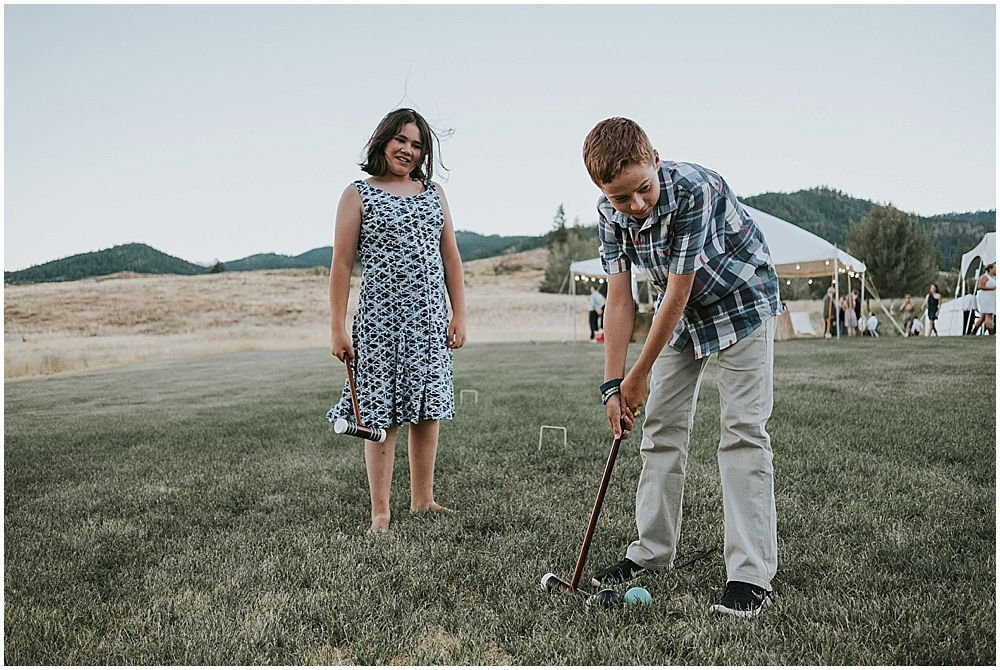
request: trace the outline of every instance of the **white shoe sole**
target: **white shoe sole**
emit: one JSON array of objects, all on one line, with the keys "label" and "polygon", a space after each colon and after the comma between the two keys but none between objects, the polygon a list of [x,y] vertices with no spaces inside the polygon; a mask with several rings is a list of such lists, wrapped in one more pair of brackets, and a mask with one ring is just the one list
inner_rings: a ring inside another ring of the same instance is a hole
[{"label": "white shoe sole", "polygon": [[760,615],[766,609],[771,606],[773,602],[770,597],[765,597],[760,606],[752,610],[737,610],[726,607],[720,604],[713,605],[710,609],[711,613],[727,616],[731,616],[743,618],[752,618]]}]

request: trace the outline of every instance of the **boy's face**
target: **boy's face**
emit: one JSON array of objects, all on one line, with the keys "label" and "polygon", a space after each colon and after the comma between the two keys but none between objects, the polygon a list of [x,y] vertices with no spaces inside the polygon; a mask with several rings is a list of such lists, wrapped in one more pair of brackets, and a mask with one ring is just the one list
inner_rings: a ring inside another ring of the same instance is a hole
[{"label": "boy's face", "polygon": [[616,210],[639,221],[645,220],[652,212],[660,198],[659,165],[659,153],[654,150],[652,164],[626,166],[610,183],[602,185],[601,189]]}]

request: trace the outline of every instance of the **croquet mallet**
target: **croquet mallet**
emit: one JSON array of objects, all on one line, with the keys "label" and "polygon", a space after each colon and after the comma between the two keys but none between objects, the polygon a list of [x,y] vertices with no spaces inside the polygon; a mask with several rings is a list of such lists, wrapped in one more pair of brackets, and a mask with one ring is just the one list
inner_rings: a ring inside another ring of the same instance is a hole
[{"label": "croquet mallet", "polygon": [[385,442],[387,435],[386,430],[382,428],[369,428],[362,425],[355,384],[352,369],[352,359],[345,353],[344,359],[346,366],[348,383],[350,391],[354,417],[354,421],[344,418],[337,418],[334,422],[334,431],[339,434],[345,434],[358,437],[380,443]]},{"label": "croquet mallet", "polygon": [[625,428],[622,424],[622,436],[614,439],[597,496],[572,578],[568,583],[552,573],[548,573],[542,577],[541,584],[543,589],[549,592],[590,595],[578,588],[582,573],[604,499],[621,442],[625,435]]}]

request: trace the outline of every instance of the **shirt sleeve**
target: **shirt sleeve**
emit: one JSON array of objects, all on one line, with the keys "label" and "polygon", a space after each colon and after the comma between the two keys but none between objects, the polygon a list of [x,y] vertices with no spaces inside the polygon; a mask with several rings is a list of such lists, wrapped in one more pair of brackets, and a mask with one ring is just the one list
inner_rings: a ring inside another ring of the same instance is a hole
[{"label": "shirt sleeve", "polygon": [[624,243],[624,231],[610,219],[610,213],[605,210],[611,207],[603,197],[598,204],[598,232],[600,243],[600,256],[603,269],[608,275],[612,275],[631,270],[631,262],[625,252]]},{"label": "shirt sleeve", "polygon": [[692,189],[679,198],[677,210],[673,224],[673,236],[668,267],[670,273],[679,275],[692,274],[699,266],[698,259],[703,251],[711,220],[711,197],[708,184],[703,184],[698,188]]}]

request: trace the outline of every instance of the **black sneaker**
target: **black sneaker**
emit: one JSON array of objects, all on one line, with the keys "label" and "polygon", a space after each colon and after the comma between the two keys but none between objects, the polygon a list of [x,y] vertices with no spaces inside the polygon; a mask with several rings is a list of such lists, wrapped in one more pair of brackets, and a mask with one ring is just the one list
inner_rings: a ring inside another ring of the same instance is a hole
[{"label": "black sneaker", "polygon": [[592,585],[600,587],[611,584],[621,584],[629,582],[639,577],[650,573],[651,572],[627,558],[618,563],[595,574],[591,581]]},{"label": "black sneaker", "polygon": [[766,608],[773,604],[772,593],[758,586],[742,582],[728,582],[720,603],[712,606],[711,611],[718,615],[725,615],[741,617],[756,617]]}]

